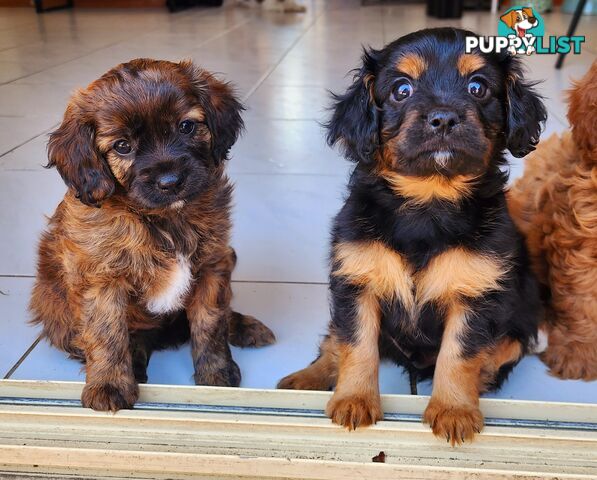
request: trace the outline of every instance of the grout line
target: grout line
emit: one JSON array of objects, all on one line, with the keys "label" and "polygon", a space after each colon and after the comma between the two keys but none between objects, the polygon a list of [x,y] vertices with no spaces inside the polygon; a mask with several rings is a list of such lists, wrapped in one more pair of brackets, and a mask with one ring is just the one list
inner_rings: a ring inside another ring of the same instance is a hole
[{"label": "grout line", "polygon": [[[121,39],[117,41],[89,51],[79,56],[74,57],[64,61],[30,73],[10,80],[6,82],[0,83],[0,85],[6,85],[29,77],[60,66],[67,64],[103,50],[125,42],[134,36],[134,33],[129,36]],[[199,48],[212,41],[222,37],[234,30],[250,22],[253,19],[249,18],[250,19],[245,19],[241,22],[223,31],[219,32],[213,36],[197,44],[196,48]],[[13,47],[18,48],[20,47]]]},{"label": "grout line", "polygon": [[9,379],[20,366],[37,345],[38,345],[42,338],[42,334],[40,334],[32,344],[19,359],[7,373],[2,379]]},{"label": "grout line", "polygon": [[15,274],[0,274],[0,278],[35,278],[35,276],[33,275]]},{"label": "grout line", "polygon": [[60,125],[60,123],[56,123],[47,129],[14,147],[13,147],[7,151],[0,154],[0,158],[1,158],[11,153],[17,149],[34,140],[38,138],[43,135],[47,134],[58,126]]},{"label": "grout line", "polygon": [[292,50],[300,41],[305,35],[315,24],[323,14],[326,11],[323,8],[314,18],[313,20],[301,33],[283,53],[277,62],[269,68],[266,71],[257,81],[255,85],[246,93],[242,100],[244,104],[255,92],[262,84],[274,71],[282,62]]},{"label": "grout line", "polygon": [[56,67],[58,67],[76,60],[80,59],[104,49],[116,45],[122,42],[118,41],[89,51],[81,55],[70,58],[62,62],[57,63],[47,67],[10,80],[6,82],[0,83],[0,85],[7,85],[12,83],[46,71]]},{"label": "grout line", "polygon": [[[121,40],[94,50],[90,51],[84,55],[57,64],[52,66],[32,73],[9,81],[1,84],[0,85],[5,85],[51,69],[82,58],[91,54],[124,42],[126,40]],[[224,36],[238,28],[243,26],[252,21],[250,17],[249,19],[245,19],[239,23],[225,30],[220,32],[198,44],[197,49],[207,44],[212,41]],[[58,122],[51,127],[32,137],[7,151],[0,154],[0,158],[1,158],[37,138],[55,129],[59,124]]]},{"label": "grout line", "polygon": [[193,49],[191,53],[201,48],[207,44],[224,36],[245,25],[253,21],[253,18],[247,18],[241,22],[229,28],[214,35],[214,36],[207,39],[193,47]]}]

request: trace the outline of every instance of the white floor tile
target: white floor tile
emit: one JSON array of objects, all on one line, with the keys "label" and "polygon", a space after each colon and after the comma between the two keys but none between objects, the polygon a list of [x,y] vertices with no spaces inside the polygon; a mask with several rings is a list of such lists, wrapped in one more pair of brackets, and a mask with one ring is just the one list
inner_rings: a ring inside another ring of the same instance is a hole
[{"label": "white floor tile", "polygon": [[47,163],[47,151],[46,151],[49,134],[41,134],[19,147],[0,157],[0,170],[30,170],[43,171],[44,167]]},{"label": "white floor tile", "polygon": [[30,326],[26,322],[28,318],[27,309],[33,278],[0,277],[0,378],[4,377],[32,344],[39,335],[39,328]]},{"label": "white floor tile", "polygon": [[236,174],[232,177],[236,184],[232,243],[238,253],[238,262],[234,275],[234,279],[256,281],[327,282],[328,237],[331,220],[341,206],[346,180],[337,176],[291,175],[254,175]]},{"label": "white floor tile", "polygon": [[0,238],[0,275],[34,275],[38,241],[41,233],[47,223],[45,215],[51,215],[62,198],[66,189],[62,180],[55,170],[49,171],[1,171],[0,176],[0,224],[2,231]]},{"label": "white floor tile", "polygon": [[13,149],[25,143],[44,132],[50,130],[53,126],[58,125],[60,117],[58,115],[24,116],[14,116],[10,115],[4,116],[0,112],[0,163],[2,163],[2,155]]},{"label": "white floor tile", "polygon": [[[327,108],[330,104],[329,95],[325,88],[315,86],[269,85],[259,87],[247,102],[248,107],[251,114],[274,119],[298,120],[305,119],[322,120],[327,115]],[[304,75],[306,72],[298,72],[298,75]]]},{"label": "white floor tile", "polygon": [[229,163],[229,171],[235,173],[256,173],[269,174],[273,173],[338,175],[345,178],[353,165],[348,161],[342,158],[337,151],[327,146],[325,139],[325,129],[319,122],[312,120],[275,120],[258,118],[254,115],[245,115],[246,130],[241,138],[232,149],[232,157]]}]

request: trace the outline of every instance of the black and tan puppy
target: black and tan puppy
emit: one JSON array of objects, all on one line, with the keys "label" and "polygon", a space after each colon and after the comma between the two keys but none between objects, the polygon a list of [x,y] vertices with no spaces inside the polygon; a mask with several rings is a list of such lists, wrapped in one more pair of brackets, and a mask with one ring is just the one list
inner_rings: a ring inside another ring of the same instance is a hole
[{"label": "black and tan puppy", "polygon": [[145,370],[152,350],[182,343],[190,337],[197,385],[239,386],[241,372],[232,358],[228,342],[240,346],[269,344],[275,340],[271,331],[255,319],[231,311],[230,277],[236,258],[229,244],[231,187],[224,170],[229,151],[242,128],[241,107],[229,86],[189,62],[177,63],[140,59],[119,65],[73,96],[59,128],[51,134],[48,149],[50,166],[56,166],[69,188],[43,235],[39,251],[38,271],[30,305],[34,322],[42,324],[44,333],[51,343],[86,363],[86,384],[82,396],[82,404],[101,411],[132,407],[138,396],[137,382],[147,381]]},{"label": "black and tan puppy", "polygon": [[330,284],[332,319],[318,359],[310,366],[280,381],[279,388],[336,390],[326,409],[333,421],[351,429],[377,422],[382,416],[378,383],[379,358],[390,358],[420,378],[433,377],[433,395],[423,417],[436,434],[457,443],[470,439],[484,426],[479,406],[479,394],[497,387],[529,348],[536,336],[540,302],[523,242],[508,213],[503,192],[508,175],[503,172],[505,148],[520,157],[531,151],[537,142],[546,113],[540,99],[522,77],[518,60],[506,55],[465,53],[465,36],[474,34],[449,27],[411,33],[378,51],[370,50],[364,54],[362,67],[346,93],[336,97],[332,119],[327,126],[329,144],[340,144],[347,158],[356,163],[345,204],[335,219],[332,235]]}]

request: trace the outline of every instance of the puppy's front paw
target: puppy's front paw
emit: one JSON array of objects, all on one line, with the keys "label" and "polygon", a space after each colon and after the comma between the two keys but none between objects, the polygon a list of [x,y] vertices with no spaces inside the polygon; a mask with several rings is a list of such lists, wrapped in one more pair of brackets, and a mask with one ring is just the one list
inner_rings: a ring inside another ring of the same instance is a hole
[{"label": "puppy's front paw", "polygon": [[228,339],[230,344],[239,347],[259,347],[269,345],[275,343],[276,339],[272,331],[260,321],[253,317],[248,315],[244,315],[237,312],[233,312],[229,327],[229,337]]},{"label": "puppy's front paw", "polygon": [[475,433],[480,433],[484,423],[484,419],[480,410],[475,407],[446,405],[432,398],[429,403],[423,415],[423,421],[431,426],[433,433],[437,436],[446,439],[452,446],[473,440]]},{"label": "puppy's front paw", "polygon": [[279,389],[296,390],[315,390],[328,391],[331,387],[324,375],[322,375],[320,371],[313,371],[308,367],[299,371],[298,371],[283,378],[278,382],[277,387]]},{"label": "puppy's front paw", "polygon": [[361,395],[339,396],[338,394],[334,394],[328,403],[326,410],[326,414],[331,418],[333,422],[352,430],[358,427],[365,427],[374,424],[383,418],[383,414],[379,395],[370,395],[372,396]]},{"label": "puppy's front paw", "polygon": [[204,362],[195,366],[194,380],[196,385],[233,387],[237,387],[240,385],[241,375],[238,365],[231,359],[222,366],[214,366]]},{"label": "puppy's front paw", "polygon": [[555,376],[564,379],[579,379],[589,381],[597,379],[597,350],[593,344],[581,344],[577,342],[557,344],[551,343],[545,352],[541,355],[541,359],[550,369],[550,373]]},{"label": "puppy's front paw", "polygon": [[128,409],[132,408],[138,398],[139,392],[137,384],[133,383],[124,383],[118,386],[112,383],[87,383],[83,390],[81,399],[83,407],[91,408],[98,411],[110,411],[115,412],[121,409]]}]

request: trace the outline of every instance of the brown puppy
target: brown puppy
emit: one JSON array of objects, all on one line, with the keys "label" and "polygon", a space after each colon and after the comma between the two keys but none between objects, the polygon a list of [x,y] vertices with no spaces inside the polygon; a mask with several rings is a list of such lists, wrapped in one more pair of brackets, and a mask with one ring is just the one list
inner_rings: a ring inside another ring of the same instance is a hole
[{"label": "brown puppy", "polygon": [[235,253],[229,245],[231,186],[223,170],[228,153],[244,125],[240,115],[242,108],[229,86],[189,62],[178,63],[139,59],[118,66],[72,96],[61,126],[51,134],[48,149],[50,167],[56,166],[69,188],[42,237],[39,250],[38,273],[30,305],[34,323],[42,324],[44,334],[54,346],[85,362],[86,384],[82,396],[83,405],[98,410],[115,410],[132,407],[138,396],[137,382],[147,381],[145,371],[151,350],[179,344],[190,337],[197,385],[239,386],[240,370],[232,358],[228,342],[241,346],[270,344],[275,340],[271,331],[257,320],[231,311],[230,275],[235,263]]},{"label": "brown puppy", "polygon": [[584,78],[577,83],[571,92],[568,117],[573,130],[560,136],[554,135],[539,145],[538,149],[527,158],[524,176],[515,183],[509,195],[509,206],[514,220],[520,229],[525,233],[535,272],[548,293],[546,300],[547,314],[545,329],[548,333],[548,347],[542,357],[554,375],[564,378],[597,380],[597,121],[597,61]]}]

